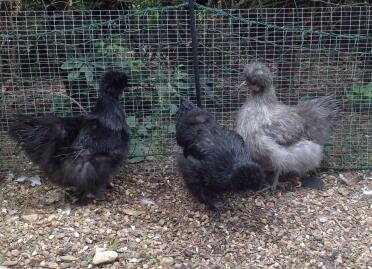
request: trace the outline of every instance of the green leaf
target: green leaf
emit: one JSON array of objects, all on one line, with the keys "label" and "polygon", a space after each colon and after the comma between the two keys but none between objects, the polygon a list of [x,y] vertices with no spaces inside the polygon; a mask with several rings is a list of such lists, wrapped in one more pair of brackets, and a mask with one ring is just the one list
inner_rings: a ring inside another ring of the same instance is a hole
[{"label": "green leaf", "polygon": [[50,112],[58,116],[66,117],[68,116],[72,116],[72,110],[69,98],[68,97],[60,96],[52,96],[51,101],[51,103]]},{"label": "green leaf", "polygon": [[133,138],[130,142],[130,150],[131,152],[130,157],[128,161],[130,163],[137,163],[142,161],[145,160],[145,155],[143,150],[140,145],[141,145],[140,140],[137,138]]},{"label": "green leaf", "polygon": [[126,120],[127,120],[127,123],[130,128],[134,128],[136,125],[136,117],[134,116],[128,116]]},{"label": "green leaf", "polygon": [[199,12],[197,14],[197,19],[198,23],[203,23],[205,19],[206,15],[205,17],[205,12],[203,11]]},{"label": "green leaf", "polygon": [[152,130],[150,129],[154,128],[153,120],[154,121],[155,121],[155,117],[157,116],[154,115],[152,116],[146,116],[144,119],[143,123],[145,127],[149,130]]},{"label": "green leaf", "polygon": [[89,83],[93,81],[93,71],[94,71],[92,66],[88,64],[84,64],[80,69],[80,72],[84,72],[85,73],[85,77],[88,84]]},{"label": "green leaf", "polygon": [[156,23],[158,21],[159,17],[159,11],[152,11],[154,12],[150,12],[149,16],[148,14],[148,19],[150,23]]},{"label": "green leaf", "polygon": [[170,124],[166,125],[166,129],[168,133],[173,134],[176,132],[175,124],[173,123],[168,123]]},{"label": "green leaf", "polygon": [[92,83],[92,87],[96,90],[98,91],[99,89],[99,84],[97,83]]},{"label": "green leaf", "polygon": [[137,130],[138,134],[143,136],[147,136],[148,134],[148,132],[145,126],[141,125],[143,126],[139,126]]},{"label": "green leaf", "polygon": [[363,94],[368,97],[372,97],[372,83],[370,83],[366,85],[363,89]]},{"label": "green leaf", "polygon": [[349,102],[353,102],[354,98],[354,94],[352,93],[346,93],[346,97],[348,101]]},{"label": "green leaf", "polygon": [[177,105],[173,104],[171,104],[170,109],[170,115],[172,116],[177,114],[178,110],[179,110]]},{"label": "green leaf", "polygon": [[129,62],[125,60],[123,61],[118,61],[113,64],[114,66],[119,68],[126,69],[128,68],[129,64]]},{"label": "green leaf", "polygon": [[81,61],[74,59],[72,60],[68,60],[63,63],[60,68],[64,70],[66,70],[77,69],[81,67],[83,63]]},{"label": "green leaf", "polygon": [[102,63],[96,62],[91,63],[97,68],[104,69],[105,69],[105,65]]},{"label": "green leaf", "polygon": [[79,79],[80,74],[80,70],[77,70],[69,72],[68,76],[68,80],[71,81],[73,81]]},{"label": "green leaf", "polygon": [[190,84],[189,84],[186,82],[179,81],[175,86],[179,89],[181,90],[185,90],[190,88]]},{"label": "green leaf", "polygon": [[137,156],[139,157],[134,157],[129,159],[128,162],[129,163],[131,163],[132,164],[141,162],[145,160],[145,157],[141,156]]}]

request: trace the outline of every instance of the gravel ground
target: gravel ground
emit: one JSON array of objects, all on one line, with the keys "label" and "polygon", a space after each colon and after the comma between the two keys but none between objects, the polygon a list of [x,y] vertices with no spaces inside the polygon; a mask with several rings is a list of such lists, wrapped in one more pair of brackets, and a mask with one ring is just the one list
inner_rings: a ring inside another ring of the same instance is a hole
[{"label": "gravel ground", "polygon": [[[185,188],[182,180],[173,169],[173,161],[169,160],[158,164],[146,163],[125,167],[115,181],[115,186],[107,195],[107,199],[84,206],[78,206],[68,201],[61,190],[48,184],[32,187],[28,184],[0,179],[0,268],[88,268],[92,267],[109,268],[372,268],[372,204],[372,181],[371,172],[322,173],[322,177],[326,183],[326,191],[320,191],[298,188],[291,191],[279,191],[274,194],[259,195],[252,193],[227,194],[223,198],[227,208],[218,212],[210,212],[202,205],[194,201]],[[99,266],[92,265],[94,253],[98,246],[119,253],[115,261]],[[348,186],[341,181],[345,178],[350,181]]]}]

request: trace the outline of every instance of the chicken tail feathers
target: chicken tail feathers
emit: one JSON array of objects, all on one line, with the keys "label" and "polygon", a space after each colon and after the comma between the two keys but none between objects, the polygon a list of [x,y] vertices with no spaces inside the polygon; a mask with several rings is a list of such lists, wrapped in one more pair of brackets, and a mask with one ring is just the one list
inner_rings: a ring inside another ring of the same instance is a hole
[{"label": "chicken tail feathers", "polygon": [[115,98],[119,98],[119,97],[122,93],[124,89],[124,88],[128,86],[128,79],[125,73],[117,71],[109,71],[105,73],[104,74],[100,82],[100,90],[101,94],[107,94]]},{"label": "chicken tail feathers", "polygon": [[324,144],[329,137],[331,132],[337,123],[340,118],[341,106],[341,101],[333,95],[332,95],[301,102],[297,107],[297,113],[305,119],[307,129],[309,137],[313,140],[322,145]]},{"label": "chicken tail feathers", "polygon": [[233,170],[232,179],[232,183],[234,187],[235,188],[239,190],[250,189],[256,190],[263,186],[265,182],[265,175],[261,166],[253,162],[250,162],[246,164],[238,167]]},{"label": "chicken tail feathers", "polygon": [[63,136],[63,128],[57,125],[53,125],[51,122],[52,119],[45,118],[39,118],[27,115],[17,114],[12,117],[10,121],[9,134],[22,148],[30,158],[32,161],[40,164],[42,157],[49,153],[55,147],[55,143],[58,142],[59,137]]}]

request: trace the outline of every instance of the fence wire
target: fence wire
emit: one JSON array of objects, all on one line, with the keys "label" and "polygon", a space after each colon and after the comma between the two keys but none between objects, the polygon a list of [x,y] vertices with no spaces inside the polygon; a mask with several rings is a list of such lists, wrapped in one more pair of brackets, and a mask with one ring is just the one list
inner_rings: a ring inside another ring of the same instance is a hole
[{"label": "fence wire", "polygon": [[[178,109],[180,95],[188,96],[195,101],[191,37],[189,33],[189,17],[186,4],[174,7],[133,11],[0,12],[0,161],[0,173],[31,168],[26,158],[15,150],[15,145],[7,136],[9,117],[16,112],[31,114],[52,114],[60,116],[69,116],[89,111],[94,106],[97,95],[97,82],[105,69],[120,69],[126,71],[130,77],[131,86],[121,101],[133,134],[130,162],[134,163],[144,160],[156,160],[177,150],[174,137],[175,127],[175,115]],[[221,10],[208,8],[197,5],[196,15],[201,93],[202,104],[212,112],[222,125],[232,127],[237,112],[249,93],[240,86],[242,82],[241,72],[245,63],[258,60],[267,63],[273,72],[279,99],[286,104],[296,104],[299,100],[335,93],[343,98],[342,120],[325,148],[323,167],[338,169],[364,169],[372,167],[371,152],[372,55],[371,6],[349,6],[293,9]]]}]

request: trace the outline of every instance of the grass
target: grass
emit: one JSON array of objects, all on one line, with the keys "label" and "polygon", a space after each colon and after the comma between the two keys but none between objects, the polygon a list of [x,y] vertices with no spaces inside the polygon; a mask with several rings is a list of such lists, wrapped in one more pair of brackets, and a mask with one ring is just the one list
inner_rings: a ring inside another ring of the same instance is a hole
[{"label": "grass", "polygon": [[95,253],[95,249],[90,252],[90,253],[87,257],[86,261],[89,265],[90,264],[94,261],[93,260]]},{"label": "grass", "polygon": [[119,243],[118,238],[115,236],[113,236],[110,241],[109,243],[108,250],[115,251],[117,251]]}]

